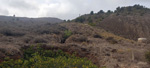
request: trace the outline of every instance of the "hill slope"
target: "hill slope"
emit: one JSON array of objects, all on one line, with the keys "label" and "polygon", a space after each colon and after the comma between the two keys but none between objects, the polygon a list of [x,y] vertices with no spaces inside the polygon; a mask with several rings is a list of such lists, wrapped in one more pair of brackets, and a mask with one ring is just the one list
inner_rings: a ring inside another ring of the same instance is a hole
[{"label": "hill slope", "polygon": [[[48,24],[50,25],[45,24],[38,26],[30,26],[33,28],[22,28],[24,27],[13,28],[13,26],[9,26],[9,28],[1,29],[0,32],[0,57],[0,62],[4,62],[3,61],[5,57],[9,57],[13,59],[17,59],[22,58],[23,54],[24,54],[21,49],[29,47],[31,45],[42,45],[44,48],[49,49],[57,50],[60,49],[70,54],[76,52],[76,56],[81,57],[86,57],[99,67],[116,68],[116,67],[121,68],[125,67],[130,68],[134,68],[135,66],[141,68],[143,67],[148,68],[148,64],[146,61],[144,56],[145,52],[149,46],[150,45],[141,47],[137,44],[130,43],[127,39],[117,36],[102,29],[98,29],[94,27],[90,26],[86,24],[76,23],[61,23],[59,24]],[[133,54],[135,59],[132,62],[132,56]],[[141,64],[141,62],[143,63],[145,64]],[[2,28],[6,26],[1,27]],[[134,53],[131,52],[134,51]]]},{"label": "hill slope", "polygon": [[[148,25],[147,24],[149,20],[147,16],[150,9],[146,9],[143,11],[147,10],[142,15],[142,17],[140,11],[135,11],[133,12],[137,12],[132,14],[133,10],[130,14],[126,15],[126,10],[125,12],[119,11],[121,12],[115,11],[116,12],[109,11],[106,13],[102,11],[96,14],[91,13],[91,14],[84,15],[80,17],[75,20],[76,22],[72,22],[53,24],[49,23],[37,22],[34,23],[30,22],[26,22],[30,20],[24,21],[26,20],[16,22],[12,22],[12,20],[4,22],[4,21],[0,22],[0,63],[4,61],[6,57],[10,57],[12,59],[18,59],[23,58],[24,53],[21,49],[26,49],[32,45],[36,46],[40,45],[44,48],[48,50],[52,50],[55,51],[60,49],[66,53],[71,54],[75,53],[74,55],[78,57],[85,57],[92,61],[95,64],[101,68],[149,68],[149,64],[146,59],[145,57],[145,53],[149,51],[150,44],[138,43],[134,43],[134,41],[125,38],[130,38],[133,39],[139,36],[141,34],[137,33],[138,36],[134,35],[132,35],[133,29],[139,29],[145,27],[146,24],[149,31]],[[142,21],[140,23],[144,20],[144,24],[142,27],[141,24],[135,26],[136,23],[135,20],[139,23],[138,20]],[[33,51],[37,50],[33,47],[35,50],[32,49]],[[83,23],[75,23],[77,22],[81,22]],[[129,34],[125,33],[129,31]],[[145,23],[146,19],[147,23]]]},{"label": "hill slope", "polygon": [[29,25],[27,26],[32,25],[39,25],[43,24],[50,23],[50,24],[63,22],[63,20],[56,18],[47,17],[39,18],[32,18],[22,17],[8,16],[0,16],[0,23],[1,25],[0,26],[6,26],[4,25],[8,26],[8,25],[12,26],[16,25],[19,26],[17,25],[22,26],[24,26]]},{"label": "hill slope", "polygon": [[137,5],[133,5],[135,6],[119,7],[114,11],[115,12],[108,10],[110,11],[106,12],[102,11],[102,10],[97,13],[94,14],[90,13],[92,14],[81,15],[83,16],[76,18],[78,19],[75,19],[76,22],[89,23],[103,29],[108,30],[108,31],[120,36],[130,39],[135,40],[137,40],[137,38],[142,37],[150,38],[150,17],[149,19],[150,15],[150,9],[143,6]]}]

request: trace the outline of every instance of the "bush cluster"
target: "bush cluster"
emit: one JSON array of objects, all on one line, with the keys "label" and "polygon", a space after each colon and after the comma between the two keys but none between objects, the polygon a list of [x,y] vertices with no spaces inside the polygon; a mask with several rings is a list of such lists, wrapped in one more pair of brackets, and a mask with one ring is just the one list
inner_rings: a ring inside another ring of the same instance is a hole
[{"label": "bush cluster", "polygon": [[40,47],[31,47],[29,48],[24,50],[24,57],[20,59],[16,60],[11,59],[7,58],[5,58],[5,61],[0,64],[0,68],[99,68],[96,65],[92,64],[93,63],[85,58],[82,58],[76,57],[73,55],[71,55],[67,54],[60,50],[54,51],[50,50],[46,50]]},{"label": "bush cluster", "polygon": [[106,39],[109,43],[114,44],[118,43],[113,37],[109,37]]},{"label": "bush cluster", "polygon": [[69,30],[65,30],[64,33],[63,38],[61,42],[61,43],[65,43],[66,39],[72,35],[72,32]]},{"label": "bush cluster", "polygon": [[86,20],[85,17],[82,16],[77,18],[76,17],[75,22],[79,22],[82,23]]},{"label": "bush cluster", "polygon": [[88,25],[92,26],[96,26],[96,23],[88,23]]},{"label": "bush cluster", "polygon": [[47,43],[47,41],[43,38],[37,37],[39,38],[36,38],[34,39],[34,43]]},{"label": "bush cluster", "polygon": [[15,32],[8,29],[4,29],[6,30],[1,30],[0,33],[6,36],[22,36],[26,34],[19,32]]}]

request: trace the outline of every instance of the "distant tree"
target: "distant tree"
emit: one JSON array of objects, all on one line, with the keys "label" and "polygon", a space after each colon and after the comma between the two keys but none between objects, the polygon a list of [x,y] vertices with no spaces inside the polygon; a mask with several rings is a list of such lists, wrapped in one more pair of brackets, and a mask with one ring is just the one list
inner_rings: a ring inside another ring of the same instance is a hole
[{"label": "distant tree", "polygon": [[130,5],[127,9],[127,11],[130,11],[128,12],[132,11],[132,7]]},{"label": "distant tree", "polygon": [[109,10],[108,9],[107,13],[113,13],[113,11]]},{"label": "distant tree", "polygon": [[119,12],[124,12],[125,8],[126,7],[122,7],[122,9],[121,7]]},{"label": "distant tree", "polygon": [[117,7],[115,11],[114,12],[116,13],[120,11],[120,7]]},{"label": "distant tree", "polygon": [[138,4],[137,4],[133,6],[134,8],[139,9],[143,9],[145,7]]},{"label": "distant tree", "polygon": [[83,23],[85,20],[85,18],[81,16],[81,17],[76,18],[75,21],[75,22],[79,22]]},{"label": "distant tree", "polygon": [[64,20],[62,21],[66,22],[68,21]]},{"label": "distant tree", "polygon": [[15,15],[12,16],[15,17]]},{"label": "distant tree", "polygon": [[92,11],[91,10],[90,15],[93,15],[94,13],[94,11]]},{"label": "distant tree", "polygon": [[104,12],[105,11],[101,10],[97,13],[99,14],[103,14]]},{"label": "distant tree", "polygon": [[67,22],[71,22],[68,18]]},{"label": "distant tree", "polygon": [[89,23],[92,23],[94,21],[90,18],[92,17],[88,17],[88,19],[87,19]]},{"label": "distant tree", "polygon": [[118,7],[115,9],[119,11],[119,10],[122,8]]}]

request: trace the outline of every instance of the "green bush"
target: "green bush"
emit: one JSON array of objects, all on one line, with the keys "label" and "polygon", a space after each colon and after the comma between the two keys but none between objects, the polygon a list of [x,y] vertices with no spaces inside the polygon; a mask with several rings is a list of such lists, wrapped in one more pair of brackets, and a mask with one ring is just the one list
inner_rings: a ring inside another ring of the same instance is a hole
[{"label": "green bush", "polygon": [[71,55],[67,54],[60,50],[54,51],[50,50],[46,50],[40,47],[33,47],[33,46],[29,48],[24,50],[24,57],[20,59],[16,60],[10,59],[8,57],[4,59],[6,60],[0,64],[0,68],[99,68],[96,65],[92,64],[93,63],[85,58],[82,58],[76,57],[73,55]]},{"label": "green bush", "polygon": [[82,23],[86,20],[85,17],[82,16],[77,18],[76,17],[75,22],[79,22]]},{"label": "green bush", "polygon": [[64,37],[67,38],[72,35],[72,32],[70,30],[66,30],[65,32],[64,30],[64,35],[65,33]]},{"label": "green bush", "polygon": [[64,33],[63,38],[61,42],[61,43],[65,43],[66,39],[72,35],[72,32],[69,30],[65,30]]},{"label": "green bush", "polygon": [[96,23],[88,23],[88,25],[92,26],[96,26]]}]

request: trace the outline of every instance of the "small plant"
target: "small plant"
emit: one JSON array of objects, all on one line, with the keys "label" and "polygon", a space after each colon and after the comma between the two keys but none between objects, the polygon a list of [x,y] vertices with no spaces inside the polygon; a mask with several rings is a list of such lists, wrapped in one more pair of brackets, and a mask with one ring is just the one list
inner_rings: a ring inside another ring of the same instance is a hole
[{"label": "small plant", "polygon": [[109,43],[114,44],[118,43],[113,37],[109,37],[106,39]]},{"label": "small plant", "polygon": [[34,43],[47,43],[47,41],[43,38],[38,37],[40,38],[35,38]]},{"label": "small plant", "polygon": [[64,38],[67,38],[72,35],[72,32],[70,30],[66,30],[65,32],[64,30],[64,35],[65,33]]},{"label": "small plant", "polygon": [[96,23],[88,23],[88,25],[92,26],[96,26]]},{"label": "small plant", "polygon": [[61,43],[65,43],[66,39],[72,35],[72,32],[69,30],[65,30],[64,33],[63,39],[62,39]]},{"label": "small plant", "polygon": [[75,42],[88,42],[88,38],[85,36],[81,36],[83,35],[79,36],[76,36],[72,37],[72,40]]},{"label": "small plant", "polygon": [[97,34],[92,37],[97,38],[101,38],[103,37],[98,34]]},{"label": "small plant", "polygon": [[26,43],[29,43],[32,39],[33,38],[27,37],[26,37],[22,40]]},{"label": "small plant", "polygon": [[150,62],[150,51],[148,52],[146,52],[145,57],[149,64]]}]

